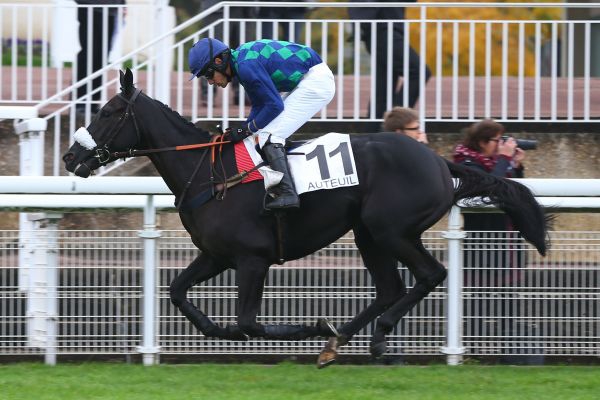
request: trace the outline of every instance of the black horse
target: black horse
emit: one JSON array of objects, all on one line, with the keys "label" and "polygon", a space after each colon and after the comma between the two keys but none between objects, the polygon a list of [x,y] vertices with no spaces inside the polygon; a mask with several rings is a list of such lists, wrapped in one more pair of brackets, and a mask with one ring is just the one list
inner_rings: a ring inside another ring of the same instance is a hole
[{"label": "black horse", "polygon": [[[523,237],[535,246],[543,256],[546,251],[546,217],[531,193],[524,185],[450,163],[420,143],[402,135],[381,133],[352,136],[351,143],[360,184],[356,186],[310,192],[301,195],[301,209],[287,213],[278,225],[277,218],[262,212],[265,190],[262,182],[256,181],[231,188],[198,207],[180,207],[180,219],[201,253],[170,285],[171,302],[205,335],[233,340],[246,340],[249,336],[286,340],[300,340],[314,335],[335,338],[333,348],[343,344],[370,322],[379,317],[371,342],[371,354],[380,357],[386,350],[386,336],[409,310],[445,279],[447,270],[425,248],[421,240],[422,233],[443,217],[455,202],[463,198],[479,196],[487,198],[510,216]],[[210,142],[211,136],[159,102],[148,97],[135,88],[131,71],[121,72],[121,91],[101,109],[87,129],[96,143],[87,148],[76,142],[63,157],[67,170],[85,178],[98,167],[128,155],[147,155],[178,200],[188,204],[220,184],[226,176],[233,174],[232,145],[223,145],[221,161],[212,166],[206,149],[175,151],[175,146]],[[350,321],[336,328],[322,319],[315,325],[261,325],[255,320],[260,307],[266,274],[272,264],[304,257],[335,241],[351,229],[354,233],[355,241],[376,288],[376,298],[370,305]],[[238,323],[222,327],[215,324],[186,297],[190,288],[219,274],[228,268],[235,268],[238,290]],[[398,270],[400,260],[417,279],[414,286],[408,292]],[[333,360],[334,355],[324,360],[323,365]],[[456,188],[452,177],[460,179]]]}]

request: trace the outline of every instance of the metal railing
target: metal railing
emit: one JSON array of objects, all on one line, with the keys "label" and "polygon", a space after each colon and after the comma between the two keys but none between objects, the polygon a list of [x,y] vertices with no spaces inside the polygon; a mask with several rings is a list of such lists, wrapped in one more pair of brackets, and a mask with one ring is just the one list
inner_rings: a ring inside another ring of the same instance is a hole
[{"label": "metal railing", "polygon": [[[0,177],[0,209],[18,211],[53,211],[35,216],[41,230],[26,247],[36,259],[25,287],[18,269],[19,233],[15,231],[0,232],[0,353],[10,355],[44,354],[48,363],[56,362],[56,355],[83,354],[143,354],[145,364],[157,362],[159,354],[316,354],[322,346],[322,339],[293,342],[253,340],[247,343],[234,343],[203,337],[177,312],[168,299],[168,285],[175,275],[195,258],[197,251],[184,231],[160,230],[156,225],[156,210],[172,209],[172,196],[160,178],[66,178]],[[434,256],[448,267],[449,279],[415,307],[389,336],[390,355],[437,355],[444,351],[450,364],[458,363],[464,354],[488,356],[530,356],[542,361],[545,356],[597,356],[600,343],[599,275],[600,271],[600,235],[597,231],[551,232],[552,249],[544,259],[512,232],[468,232],[466,238],[460,228],[460,213],[457,207],[449,216],[447,232],[427,231],[423,241]],[[326,316],[337,324],[347,321],[374,298],[374,288],[350,235],[308,257],[270,268],[259,321],[270,323],[313,323],[317,317]],[[541,203],[555,211],[595,212],[600,208],[600,180],[520,180],[533,189]],[[143,230],[57,230],[58,211],[80,210],[90,197],[96,200],[87,210],[114,208],[145,211]],[[190,291],[190,298],[219,323],[235,322],[235,271],[228,271]],[[500,248],[509,248],[522,254],[526,261],[517,268],[493,263],[482,265],[468,255],[475,251],[492,254]],[[343,349],[343,354],[367,355],[371,325],[357,335],[351,345]],[[415,282],[403,265],[398,265],[408,288]],[[54,303],[55,314],[44,308]],[[515,278],[506,283],[506,275]]]},{"label": "metal railing", "polygon": [[[221,121],[225,127],[231,122],[244,120],[251,108],[242,87],[236,94],[231,88],[216,90],[200,80],[188,82],[187,49],[203,36],[219,37],[231,43],[260,39],[268,27],[279,38],[278,27],[288,27],[293,39],[313,46],[331,67],[336,77],[337,93],[331,103],[314,117],[313,121],[352,122],[380,122],[372,99],[385,96],[387,109],[396,104],[391,95],[399,82],[411,86],[408,78],[387,86],[386,93],[377,93],[374,72],[380,60],[376,48],[369,54],[356,32],[363,28],[370,33],[372,44],[377,40],[378,27],[402,26],[404,42],[388,46],[385,59],[390,60],[400,51],[406,56],[411,45],[420,56],[420,99],[415,106],[424,122],[439,121],[467,122],[490,117],[503,122],[597,122],[600,115],[600,67],[597,50],[600,39],[600,21],[595,19],[600,6],[594,3],[402,3],[408,12],[403,20],[368,21],[348,19],[346,9],[359,6],[396,7],[394,3],[244,2],[221,2],[170,30],[166,29],[164,13],[161,28],[142,44],[139,33],[147,29],[136,16],[136,6],[127,6],[126,29],[133,33],[126,36],[133,49],[82,81],[74,82],[74,70],[50,71],[48,52],[48,22],[40,39],[42,68],[34,67],[32,56],[37,37],[27,33],[23,43],[27,66],[21,67],[17,63],[18,33],[14,30],[6,38],[12,46],[1,48],[9,63],[2,77],[4,93],[0,99],[0,117],[20,110],[5,111],[1,107],[30,104],[47,121],[52,137],[45,145],[53,147],[51,175],[61,175],[60,155],[68,146],[78,125],[89,123],[90,113],[82,119],[75,116],[73,99],[78,87],[87,86],[94,78],[103,77],[105,84],[99,89],[103,102],[118,90],[117,68],[129,63],[134,70],[136,84],[150,95],[168,104],[179,113],[194,120]],[[257,7],[309,7],[313,10],[303,19],[279,19],[239,18],[236,10],[253,9]],[[24,15],[26,21],[34,19],[31,5],[0,5],[0,14]],[[426,64],[433,73],[429,83],[423,79]],[[384,79],[391,81],[393,63],[389,62]],[[402,77],[409,76],[408,63],[404,63]],[[55,76],[60,85],[50,87],[49,81]],[[49,21],[50,10],[45,10],[41,20]],[[572,16],[571,11],[584,12],[590,16]],[[400,103],[405,105],[408,99],[405,95]],[[295,37],[298,26],[301,37]],[[490,10],[502,10],[497,15]]]}]

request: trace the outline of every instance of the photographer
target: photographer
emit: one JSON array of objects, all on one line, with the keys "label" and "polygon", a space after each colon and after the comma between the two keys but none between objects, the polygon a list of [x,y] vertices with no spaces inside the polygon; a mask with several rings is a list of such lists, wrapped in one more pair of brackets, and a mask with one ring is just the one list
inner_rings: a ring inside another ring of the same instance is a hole
[{"label": "photographer", "polygon": [[483,170],[495,176],[511,178],[522,178],[524,169],[522,163],[525,157],[525,152],[521,148],[517,147],[517,141],[511,137],[503,137],[504,131],[503,125],[492,120],[484,120],[470,126],[466,131],[466,136],[464,142],[456,147],[454,153],[454,162]]},{"label": "photographer", "polygon": [[[455,147],[453,158],[455,163],[482,170],[498,177],[515,178],[524,178],[524,169],[523,162],[526,152],[517,146],[517,141],[511,137],[503,137],[504,131],[503,125],[493,120],[483,120],[472,125],[466,129],[464,142]],[[490,254],[493,252],[482,251],[487,254],[465,254],[465,257],[475,255],[473,262],[485,268],[476,278],[481,278],[472,283],[476,286],[483,282],[488,286],[503,286],[510,283],[515,278],[511,276],[511,268],[520,267],[521,262],[514,263],[511,254]],[[483,213],[464,213],[464,231],[513,231],[514,229],[509,218],[504,213],[481,212]],[[488,244],[494,247],[494,242]],[[486,268],[499,268],[497,270]]]},{"label": "photographer", "polygon": [[[518,317],[527,313],[522,302],[514,300],[514,294],[524,283],[525,251],[521,250],[522,240],[515,230],[506,214],[494,212],[482,212],[474,213],[466,212],[464,216],[464,230],[469,232],[464,242],[464,260],[465,314],[471,322],[467,325],[465,333],[469,340],[486,341],[490,337],[501,336],[507,345],[518,332],[530,332],[530,326],[522,326],[523,322]],[[527,149],[535,149],[535,141],[518,141],[511,137],[504,136],[504,126],[492,120],[484,120],[467,127],[464,142],[456,146],[453,157],[455,163],[482,170],[499,177],[520,178],[524,177],[524,166],[525,152],[519,145]],[[504,356],[500,358],[500,362],[509,363],[540,363],[540,357],[511,357],[512,351],[504,351]]]}]

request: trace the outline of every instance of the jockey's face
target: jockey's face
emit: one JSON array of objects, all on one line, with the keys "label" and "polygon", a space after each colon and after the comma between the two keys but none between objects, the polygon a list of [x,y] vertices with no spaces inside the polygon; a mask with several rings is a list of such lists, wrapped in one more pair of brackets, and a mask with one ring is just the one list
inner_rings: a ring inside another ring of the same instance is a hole
[{"label": "jockey's face", "polygon": [[225,88],[229,82],[228,81],[227,77],[223,74],[221,72],[215,71],[213,76],[212,79],[207,79],[208,83],[212,85],[216,85]]},{"label": "jockey's face", "polygon": [[[214,85],[221,86],[219,87],[225,88],[229,82],[227,77],[222,73],[218,71],[214,71],[212,78],[206,78],[209,84]],[[216,64],[220,64],[224,61],[220,58],[216,58],[215,61]],[[230,67],[229,65],[226,72],[230,74]]]}]

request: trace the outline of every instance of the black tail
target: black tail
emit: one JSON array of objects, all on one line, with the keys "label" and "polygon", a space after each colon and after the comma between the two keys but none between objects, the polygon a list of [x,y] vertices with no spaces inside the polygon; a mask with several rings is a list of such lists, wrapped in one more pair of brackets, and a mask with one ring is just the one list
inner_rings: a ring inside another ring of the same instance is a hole
[{"label": "black tail", "polygon": [[525,239],[535,246],[541,255],[545,255],[547,248],[547,232],[549,219],[545,214],[543,208],[538,204],[530,190],[525,186],[512,180],[496,177],[490,174],[445,160],[453,177],[460,179],[458,186],[455,190],[454,197],[454,202],[465,198],[476,197],[481,197],[484,202],[495,205],[507,214],[511,219],[515,227]]}]

